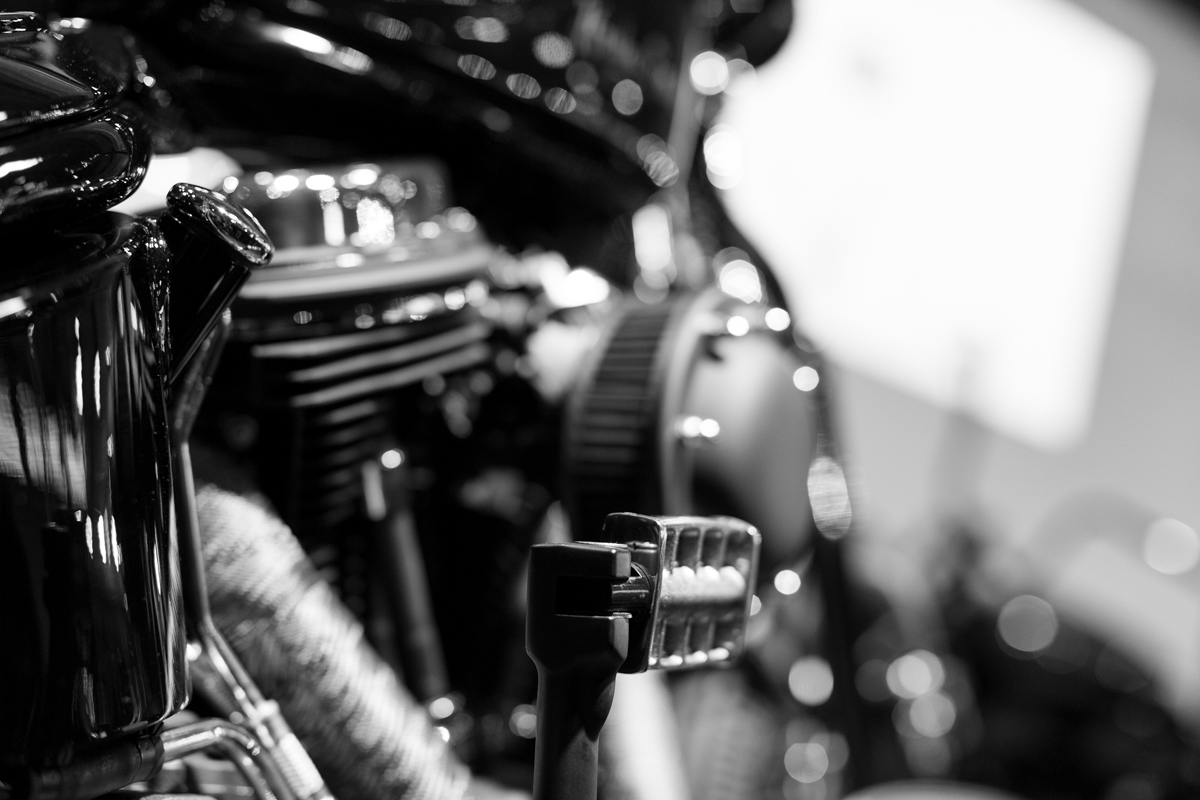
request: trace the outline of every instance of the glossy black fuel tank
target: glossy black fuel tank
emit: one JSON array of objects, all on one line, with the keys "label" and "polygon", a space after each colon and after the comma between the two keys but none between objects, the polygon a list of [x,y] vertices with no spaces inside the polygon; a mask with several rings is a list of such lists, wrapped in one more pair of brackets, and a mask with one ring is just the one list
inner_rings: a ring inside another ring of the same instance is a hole
[{"label": "glossy black fuel tank", "polygon": [[165,266],[166,248],[153,226],[109,212],[52,235],[10,237],[0,269],[0,767],[60,759],[94,741],[153,724],[186,704],[187,694],[180,584],[174,541],[161,342],[164,331],[146,290],[139,294],[134,280],[143,270]]}]

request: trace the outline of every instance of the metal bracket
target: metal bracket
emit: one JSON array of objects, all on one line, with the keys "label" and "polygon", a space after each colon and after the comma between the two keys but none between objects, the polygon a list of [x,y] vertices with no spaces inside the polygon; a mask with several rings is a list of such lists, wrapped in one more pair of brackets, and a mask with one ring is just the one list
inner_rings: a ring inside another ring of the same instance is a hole
[{"label": "metal bracket", "polygon": [[603,530],[612,543],[587,542],[538,545],[532,548],[528,588],[527,649],[539,672],[534,800],[593,800],[597,792],[598,737],[612,704],[616,673],[729,664],[741,653],[756,573],[761,537],[751,525],[729,518],[658,518],[632,514],[615,514],[608,517]]}]

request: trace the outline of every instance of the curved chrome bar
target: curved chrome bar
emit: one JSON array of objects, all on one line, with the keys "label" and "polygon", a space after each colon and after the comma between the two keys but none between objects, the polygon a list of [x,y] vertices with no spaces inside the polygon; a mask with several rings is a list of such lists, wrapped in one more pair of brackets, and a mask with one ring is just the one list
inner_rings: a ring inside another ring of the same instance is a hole
[{"label": "curved chrome bar", "polygon": [[200,751],[218,750],[232,761],[248,782],[258,800],[296,800],[273,757],[248,730],[239,725],[221,719],[210,719],[164,732],[161,736],[165,761],[175,760]]}]

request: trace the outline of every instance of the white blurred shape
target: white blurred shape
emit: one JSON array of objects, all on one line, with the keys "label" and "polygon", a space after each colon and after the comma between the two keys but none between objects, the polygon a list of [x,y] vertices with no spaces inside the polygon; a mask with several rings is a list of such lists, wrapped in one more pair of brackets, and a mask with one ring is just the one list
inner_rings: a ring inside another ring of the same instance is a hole
[{"label": "white blurred shape", "polygon": [[936,403],[964,409],[997,430],[1041,448],[1067,448],[1085,435],[1153,80],[1153,65],[1139,44],[1065,0],[808,0],[799,7],[801,18],[782,52],[758,72],[753,95],[729,100],[722,120],[741,135],[744,176],[727,197],[733,216],[778,269],[807,331],[841,363]]},{"label": "white blurred shape", "polygon": [[515,707],[509,719],[509,728],[517,735],[523,738],[531,739],[536,737],[536,727],[537,723],[536,708],[531,705],[523,704]]},{"label": "white blurred shape", "polygon": [[534,385],[547,400],[554,402],[562,400],[577,383],[588,360],[588,355],[596,346],[598,339],[598,331],[592,327],[568,325],[551,319],[541,325],[529,337],[526,344],[527,356],[532,367]]},{"label": "white blurred shape", "polygon": [[788,595],[795,594],[801,587],[802,581],[799,575],[793,570],[785,569],[779,571],[774,578],[774,585],[777,591],[784,595]]},{"label": "white blurred shape", "polygon": [[790,315],[785,309],[776,307],[768,310],[765,315],[765,322],[768,328],[774,331],[782,331],[787,329],[791,324],[791,319]]},{"label": "white blurred shape", "polygon": [[0,319],[16,314],[28,311],[28,304],[25,297],[21,296],[13,296],[0,301]]},{"label": "white blurred shape", "polygon": [[604,277],[587,267],[578,267],[556,275],[547,281],[548,274],[543,273],[543,287],[550,303],[559,309],[572,308],[599,303],[606,299],[610,292],[610,284]]},{"label": "white blurred shape", "polygon": [[720,93],[728,86],[730,78],[730,70],[726,59],[719,53],[712,51],[705,51],[694,57],[691,63],[689,73],[693,87],[700,93],[706,95],[714,95]]},{"label": "white blurred shape", "polygon": [[276,177],[271,186],[281,193],[288,193],[299,187],[299,179],[296,175],[288,174],[284,174]]},{"label": "white blurred shape", "polygon": [[392,211],[385,204],[374,198],[369,197],[361,200],[355,209],[357,218],[358,230],[351,238],[354,244],[358,246],[383,245],[391,243],[394,239],[394,219]]},{"label": "white blurred shape", "polygon": [[1049,603],[1033,595],[1022,595],[1007,602],[1001,609],[997,623],[997,627],[1000,637],[1007,645],[1021,652],[1034,653],[1044,650],[1054,641],[1059,627],[1056,613]]},{"label": "white blurred shape", "polygon": [[454,713],[455,707],[453,700],[447,697],[438,697],[429,704],[429,712],[432,717],[439,720],[446,719]]},{"label": "white blurred shape", "polygon": [[933,692],[914,699],[908,709],[909,720],[916,731],[922,735],[932,738],[943,736],[952,729],[957,714],[955,706],[950,697],[940,692]]},{"label": "white blurred shape", "polygon": [[378,170],[371,166],[363,166],[352,169],[348,172],[345,179],[352,185],[357,186],[367,186],[376,182],[378,178],[379,174]]},{"label": "white blurred shape", "polygon": [[711,183],[719,189],[731,189],[739,185],[744,175],[744,159],[742,149],[742,140],[736,129],[727,125],[716,125],[706,134],[703,147],[706,172]]},{"label": "white blurred shape", "polygon": [[722,291],[727,294],[748,303],[756,303],[762,299],[762,286],[757,269],[747,261],[738,259],[730,262],[721,268],[719,275],[719,284]]},{"label": "white blurred shape", "polygon": [[309,189],[315,191],[320,191],[333,188],[335,184],[333,176],[325,174],[314,174],[307,177],[305,181],[305,186]]},{"label": "white blurred shape", "polygon": [[826,702],[832,694],[834,680],[831,668],[827,661],[817,656],[805,656],[794,662],[789,671],[788,680],[789,689],[794,698],[807,706],[817,706]]},{"label": "white blurred shape", "polygon": [[144,179],[135,193],[111,209],[120,213],[136,215],[165,208],[167,194],[176,183],[189,183],[207,188],[215,188],[219,186],[227,191],[235,191],[238,184],[234,177],[231,190],[226,180],[243,172],[240,165],[224,152],[209,148],[196,148],[184,153],[152,156]]},{"label": "white blurred shape", "polygon": [[736,337],[740,337],[746,335],[750,329],[750,323],[746,318],[739,315],[734,315],[729,318],[726,325],[726,328],[729,334]]},{"label": "white blurred shape", "polygon": [[570,270],[570,265],[562,255],[556,251],[549,251],[545,252],[535,252],[526,254],[523,259],[525,264],[536,276],[543,287],[562,282]]},{"label": "white blurred shape", "polygon": [[633,288],[635,296],[643,302],[652,305],[663,301],[669,292],[669,281],[663,273],[643,270],[635,280]]},{"label": "white blurred shape", "polygon": [[732,59],[727,62],[729,77],[728,84],[724,90],[728,96],[741,97],[749,96],[757,86],[757,77],[755,67],[743,59]]},{"label": "white blurred shape", "polygon": [[642,270],[656,271],[664,269],[671,263],[672,249],[670,221],[666,209],[656,204],[649,204],[638,210],[633,216],[632,225],[634,239],[635,257]]},{"label": "white blurred shape", "polygon": [[641,109],[644,99],[643,92],[639,84],[629,78],[620,81],[615,85],[611,95],[613,105],[619,113],[629,116],[636,113]]},{"label": "white blurred shape", "polygon": [[819,374],[812,366],[802,366],[796,370],[793,376],[793,382],[797,389],[801,391],[808,392],[815,388],[819,383]]},{"label": "white blurred shape", "polygon": [[341,206],[335,201],[322,203],[322,226],[324,239],[327,244],[333,246],[340,246],[344,244],[346,238],[345,231],[345,222]]},{"label": "white blurred shape", "polygon": [[700,431],[702,419],[700,417],[692,415],[684,418],[678,424],[678,430],[681,436],[688,438],[695,438],[700,436]]},{"label": "white blurred shape", "polygon": [[1194,529],[1182,522],[1172,519],[1164,518],[1154,521],[1145,531],[1143,543],[1143,557],[1148,565],[1159,572],[1169,575],[1178,575],[1192,570],[1200,560],[1200,537]]},{"label": "white blurred shape", "polygon": [[264,28],[267,37],[318,55],[326,55],[333,52],[333,44],[325,38],[301,29],[280,25],[269,25]]},{"label": "white blurred shape", "polygon": [[533,52],[538,61],[547,67],[558,68],[563,68],[569,65],[574,55],[574,50],[571,40],[559,33],[553,32],[547,32],[539,35],[533,40]]},{"label": "white blurred shape", "polygon": [[902,656],[889,665],[886,675],[887,684],[892,693],[899,697],[912,699],[940,689],[944,681],[945,673],[940,658],[926,650],[917,650]]},{"label": "white blurred shape", "polygon": [[801,783],[810,784],[820,780],[825,774],[830,766],[827,752],[821,744],[813,742],[792,744],[785,753],[785,767],[790,776]]}]

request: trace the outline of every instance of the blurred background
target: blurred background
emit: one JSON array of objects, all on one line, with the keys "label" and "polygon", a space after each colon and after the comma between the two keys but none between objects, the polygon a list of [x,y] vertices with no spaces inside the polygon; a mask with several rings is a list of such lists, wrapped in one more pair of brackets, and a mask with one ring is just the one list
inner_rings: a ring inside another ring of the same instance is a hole
[{"label": "blurred background", "polygon": [[1014,560],[997,573],[1007,582],[1041,585],[1054,602],[1105,634],[1132,644],[1179,704],[1200,713],[1200,618],[1198,453],[1200,384],[1197,254],[1200,250],[1200,23],[1187,5],[1127,0],[911,0],[808,0],[797,5],[794,32],[778,56],[755,73],[732,76],[722,123],[708,135],[705,151],[735,218],[778,269],[803,328],[825,349],[836,371],[838,414],[873,572],[884,578],[897,562],[924,563],[950,526],[967,522]]}]

